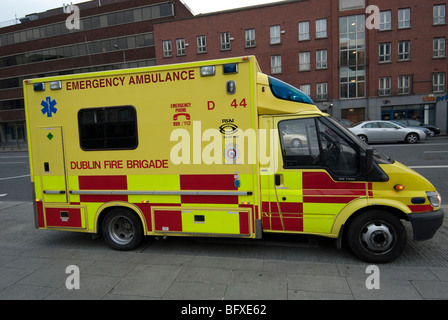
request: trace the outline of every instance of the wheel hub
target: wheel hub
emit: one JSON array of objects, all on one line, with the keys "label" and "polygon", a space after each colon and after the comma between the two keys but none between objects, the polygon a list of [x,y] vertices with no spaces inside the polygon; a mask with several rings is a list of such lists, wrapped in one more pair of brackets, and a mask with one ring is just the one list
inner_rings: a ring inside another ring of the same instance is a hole
[{"label": "wheel hub", "polygon": [[129,220],[125,217],[116,217],[110,226],[111,226],[110,234],[111,234],[113,240],[117,243],[122,244],[126,244],[130,242],[132,240],[134,233],[133,227]]},{"label": "wheel hub", "polygon": [[362,243],[366,246],[366,248],[372,251],[379,252],[384,252],[388,250],[392,247],[394,241],[394,237],[391,231],[385,223],[380,223],[372,223],[366,226],[363,230],[361,235],[361,239]]}]

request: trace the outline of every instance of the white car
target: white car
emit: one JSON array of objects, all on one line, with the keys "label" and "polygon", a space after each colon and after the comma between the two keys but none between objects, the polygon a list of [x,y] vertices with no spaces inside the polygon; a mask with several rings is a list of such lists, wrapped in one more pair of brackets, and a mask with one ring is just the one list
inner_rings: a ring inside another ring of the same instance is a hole
[{"label": "white car", "polygon": [[349,128],[356,135],[365,142],[395,142],[404,141],[411,144],[427,139],[425,132],[419,129],[405,127],[389,121],[384,121],[379,120],[375,121],[367,121],[356,124]]}]

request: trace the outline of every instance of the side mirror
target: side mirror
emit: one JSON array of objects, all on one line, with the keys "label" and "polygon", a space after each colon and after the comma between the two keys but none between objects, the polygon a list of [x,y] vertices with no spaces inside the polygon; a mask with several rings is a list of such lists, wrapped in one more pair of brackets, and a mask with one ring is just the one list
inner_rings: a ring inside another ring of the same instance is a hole
[{"label": "side mirror", "polygon": [[373,168],[373,163],[374,149],[372,148],[368,148],[365,150],[364,165],[364,174],[367,175],[372,172]]}]

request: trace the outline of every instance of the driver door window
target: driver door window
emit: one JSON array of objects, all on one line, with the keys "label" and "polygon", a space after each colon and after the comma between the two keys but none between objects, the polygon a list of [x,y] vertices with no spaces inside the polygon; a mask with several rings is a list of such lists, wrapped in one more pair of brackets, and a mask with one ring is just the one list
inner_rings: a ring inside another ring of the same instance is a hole
[{"label": "driver door window", "polygon": [[334,127],[318,118],[309,118],[307,119],[301,119],[285,120],[278,123],[284,168],[292,168],[290,169],[317,167],[322,168],[326,168],[335,175],[340,176],[355,176],[360,174],[358,149]]}]

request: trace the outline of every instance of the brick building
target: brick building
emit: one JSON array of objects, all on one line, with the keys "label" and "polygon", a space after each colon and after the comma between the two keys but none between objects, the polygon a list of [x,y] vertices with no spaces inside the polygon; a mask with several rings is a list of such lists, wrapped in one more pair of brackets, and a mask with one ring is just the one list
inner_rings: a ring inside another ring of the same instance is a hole
[{"label": "brick building", "polygon": [[[78,4],[80,21],[79,28],[68,29],[66,23],[72,12],[68,14],[63,12],[63,7],[41,13],[31,14],[21,19],[21,24],[0,28],[0,145],[18,145],[26,143],[26,133],[22,83],[24,79],[30,78],[134,67],[156,65],[153,21],[171,21],[177,18],[191,17],[192,13],[178,0],[167,1],[163,0],[95,0]],[[71,23],[75,26],[74,19]]]},{"label": "brick building", "polygon": [[[339,118],[345,118],[354,122],[369,119],[416,119],[439,127],[446,133],[448,121],[447,69],[448,65],[446,46],[448,28],[446,14],[447,0],[338,0],[291,0],[269,4],[200,15],[189,18],[154,24],[154,35],[157,65],[247,55],[256,55],[264,72],[275,76],[294,85],[309,94],[319,107]],[[375,5],[379,12],[366,10],[370,5]]]}]

